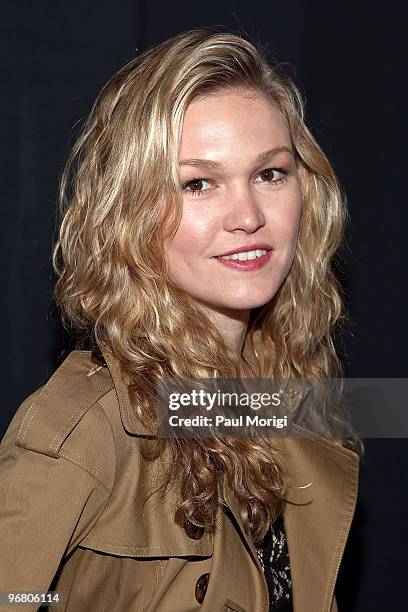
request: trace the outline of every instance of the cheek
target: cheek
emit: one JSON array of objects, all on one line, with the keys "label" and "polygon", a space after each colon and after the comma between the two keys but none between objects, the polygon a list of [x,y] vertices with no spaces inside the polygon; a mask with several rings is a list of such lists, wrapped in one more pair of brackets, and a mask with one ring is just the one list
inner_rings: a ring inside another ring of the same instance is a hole
[{"label": "cheek", "polygon": [[292,195],[284,200],[279,208],[279,214],[276,220],[277,235],[281,238],[282,247],[286,244],[288,248],[295,246],[296,244],[300,223],[302,211],[302,196],[301,191],[296,189]]},{"label": "cheek", "polygon": [[184,210],[180,224],[174,237],[169,247],[169,252],[178,253],[185,255],[188,254],[191,256],[205,252],[206,248],[211,242],[211,237],[214,233],[210,217],[193,210]]}]

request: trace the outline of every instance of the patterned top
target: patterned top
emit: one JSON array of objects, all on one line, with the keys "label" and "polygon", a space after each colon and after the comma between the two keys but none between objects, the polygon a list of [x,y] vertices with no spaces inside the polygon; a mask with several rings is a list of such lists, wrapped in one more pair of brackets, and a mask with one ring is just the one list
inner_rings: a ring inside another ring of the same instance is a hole
[{"label": "patterned top", "polygon": [[268,586],[270,603],[269,612],[292,612],[291,581],[289,557],[282,514],[278,516],[262,542],[257,548],[258,555],[265,577]]}]

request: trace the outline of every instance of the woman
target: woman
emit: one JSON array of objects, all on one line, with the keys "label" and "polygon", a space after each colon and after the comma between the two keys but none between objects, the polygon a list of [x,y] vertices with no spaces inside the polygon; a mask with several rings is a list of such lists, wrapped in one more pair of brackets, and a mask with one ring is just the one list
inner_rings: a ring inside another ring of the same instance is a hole
[{"label": "woman", "polygon": [[[331,338],[343,312],[340,290],[330,264],[342,238],[345,210],[331,166],[304,123],[301,98],[292,82],[276,67],[269,66],[254,46],[239,36],[199,29],[179,35],[144,53],[125,66],[105,85],[66,166],[61,185],[61,223],[52,261],[59,277],[54,291],[66,326],[80,335],[76,346],[49,381],[21,404],[0,446],[0,527],[3,556],[0,591],[39,592],[57,610],[178,611],[207,610],[320,612],[337,610],[334,588],[356,501],[359,455],[336,439],[245,437],[159,438],[153,398],[165,378],[271,378],[326,379],[341,376],[342,369]],[[56,591],[60,607],[46,590]]]}]

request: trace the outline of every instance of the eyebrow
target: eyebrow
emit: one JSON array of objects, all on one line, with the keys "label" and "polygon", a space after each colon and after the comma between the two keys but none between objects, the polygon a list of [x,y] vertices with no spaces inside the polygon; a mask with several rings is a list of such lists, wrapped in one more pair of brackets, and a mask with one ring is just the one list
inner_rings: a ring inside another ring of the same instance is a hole
[{"label": "eyebrow", "polygon": [[[287,152],[294,156],[293,152],[291,148],[286,146],[281,146],[270,149],[259,154],[253,161],[253,166],[261,165],[265,163],[278,154],[283,152]],[[179,166],[198,166],[210,169],[211,170],[223,170],[224,168],[223,164],[219,162],[211,160],[201,159],[187,159],[179,161]]]}]

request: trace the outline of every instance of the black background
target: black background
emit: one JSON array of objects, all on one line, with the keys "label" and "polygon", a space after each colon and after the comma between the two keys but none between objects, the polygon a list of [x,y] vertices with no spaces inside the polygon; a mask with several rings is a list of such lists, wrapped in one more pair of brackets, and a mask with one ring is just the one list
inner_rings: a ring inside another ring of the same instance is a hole
[{"label": "black background", "polygon": [[[284,0],[181,2],[112,0],[62,2],[54,0],[3,0],[0,5],[2,77],[1,113],[2,135],[1,227],[2,283],[1,311],[3,347],[1,368],[4,394],[0,414],[0,436],[4,432],[15,411],[24,398],[49,378],[69,346],[52,299],[53,275],[50,260],[58,179],[69,149],[100,88],[110,76],[140,50],[194,26],[221,25],[265,46],[270,56],[290,64],[288,69],[307,99],[307,123],[329,157],[347,195],[351,219],[344,248],[342,278],[351,318],[339,347],[348,377],[407,377],[407,322],[406,312],[407,216],[405,144],[407,135],[406,82],[406,25],[408,16],[403,3],[392,2]],[[366,440],[366,459],[362,466],[359,501],[337,586],[339,612],[405,611],[408,573],[405,553],[408,534],[406,514],[408,455],[407,440]]]}]

